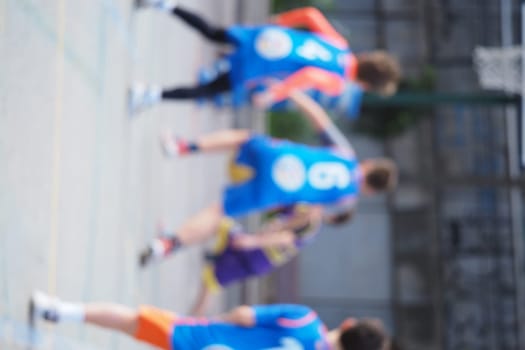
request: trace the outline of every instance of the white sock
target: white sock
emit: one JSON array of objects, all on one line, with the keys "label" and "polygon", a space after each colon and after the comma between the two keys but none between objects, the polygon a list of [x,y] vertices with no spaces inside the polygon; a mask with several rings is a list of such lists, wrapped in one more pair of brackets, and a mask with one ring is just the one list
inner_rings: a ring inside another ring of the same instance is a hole
[{"label": "white sock", "polygon": [[58,322],[66,321],[77,322],[84,322],[85,318],[85,309],[83,304],[77,303],[64,302],[54,296],[50,296],[43,292],[35,291],[33,294],[32,299],[36,308],[37,315],[40,317],[44,317],[48,313],[56,316]]},{"label": "white sock", "polygon": [[70,322],[83,323],[85,320],[85,308],[84,304],[79,303],[63,302],[61,301],[58,306],[58,312],[60,321],[66,322]]},{"label": "white sock", "polygon": [[168,12],[172,12],[177,6],[177,2],[172,0],[150,0],[151,5],[160,10]]}]

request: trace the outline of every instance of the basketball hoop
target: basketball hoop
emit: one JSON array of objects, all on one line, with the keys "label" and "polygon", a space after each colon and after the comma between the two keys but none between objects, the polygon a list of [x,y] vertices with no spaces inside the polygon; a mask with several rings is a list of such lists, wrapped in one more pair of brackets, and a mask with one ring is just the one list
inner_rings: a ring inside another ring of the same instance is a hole
[{"label": "basketball hoop", "polygon": [[474,52],[474,64],[479,78],[480,84],[484,89],[502,90],[508,93],[522,94],[522,46],[512,46],[510,47],[477,47]]}]

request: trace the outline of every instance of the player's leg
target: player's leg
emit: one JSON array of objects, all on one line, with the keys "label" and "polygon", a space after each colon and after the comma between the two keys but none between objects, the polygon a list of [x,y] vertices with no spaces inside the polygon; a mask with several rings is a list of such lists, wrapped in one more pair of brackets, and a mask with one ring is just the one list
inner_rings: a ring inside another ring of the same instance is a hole
[{"label": "player's leg", "polygon": [[225,28],[211,24],[199,15],[195,13],[182,8],[178,3],[178,1],[170,0],[136,0],[137,7],[152,7],[172,14],[180,18],[187,24],[195,29],[208,39],[215,42],[228,44],[230,42]]},{"label": "player's leg", "polygon": [[197,317],[204,316],[209,305],[211,298],[214,293],[207,287],[206,283],[202,282],[197,297],[191,309],[190,314]]},{"label": "player's leg", "polygon": [[225,92],[230,91],[232,87],[230,79],[229,72],[224,72],[215,79],[205,84],[192,86],[184,86],[172,88],[165,88],[155,85],[151,85],[147,86],[138,82],[132,86],[129,91],[129,105],[130,113],[134,114],[159,103],[163,101],[192,99],[212,97]]},{"label": "player's leg", "polygon": [[204,152],[204,153],[227,151],[234,151],[244,143],[250,139],[252,133],[248,130],[238,129],[229,129],[211,133],[203,136],[194,141],[181,139],[169,131],[166,132],[161,135],[161,144],[164,154],[168,157],[172,157]]},{"label": "player's leg", "polygon": [[225,72],[218,75],[217,78],[205,84],[193,86],[179,87],[161,90],[161,99],[165,100],[178,99],[193,99],[205,97],[211,97],[231,90],[230,72]]},{"label": "player's leg", "polygon": [[227,34],[227,30],[223,27],[217,26],[211,24],[205,20],[200,16],[185,9],[180,6],[173,7],[172,13],[177,16],[181,19],[186,23],[197,30],[205,37],[211,41],[219,43],[227,44],[231,43],[229,39]]},{"label": "player's leg", "polygon": [[174,322],[177,318],[175,314],[151,307],[142,307],[137,310],[122,305],[111,303],[76,303],[66,302],[54,297],[49,296],[41,292],[35,292],[30,301],[29,308],[30,324],[34,327],[37,320],[41,319],[47,321],[55,323],[70,322],[91,324],[103,328],[124,333],[139,340],[166,350],[171,350],[170,340]]},{"label": "player's leg", "polygon": [[[213,249],[205,254],[205,264],[203,268],[201,283],[198,295],[191,309],[190,313],[194,316],[202,316],[205,314],[213,295],[221,291],[224,285],[230,283],[236,279],[236,271],[239,271],[233,263],[235,259],[232,259],[224,256],[230,251],[230,235],[240,232],[243,229],[235,221],[227,217],[223,217],[216,231],[215,238],[215,243]],[[225,269],[231,272],[228,279],[218,279],[216,272]],[[225,268],[224,261],[228,262]],[[241,269],[243,272],[245,269]]]},{"label": "player's leg", "polygon": [[193,245],[201,243],[212,237],[216,234],[221,222],[223,215],[222,205],[218,204],[214,204],[198,213],[185,222],[181,227],[174,231],[170,231],[161,232],[161,235],[153,240],[149,244],[140,255],[139,260],[139,264],[143,267],[155,260],[159,260],[171,254],[183,246]]},{"label": "player's leg", "polygon": [[42,319],[47,321],[57,323],[64,322],[88,323],[101,327],[122,332],[132,336],[134,335],[137,327],[137,312],[130,308],[118,304],[100,303],[87,303],[87,304],[67,302],[54,297],[49,296],[42,292],[34,292],[30,301],[29,310],[30,322],[33,326],[38,319]]},{"label": "player's leg", "polygon": [[122,305],[105,303],[90,303],[85,305],[85,322],[91,324],[104,328],[115,330],[125,333],[132,336],[136,333],[138,319],[138,315],[137,311],[128,307]]}]

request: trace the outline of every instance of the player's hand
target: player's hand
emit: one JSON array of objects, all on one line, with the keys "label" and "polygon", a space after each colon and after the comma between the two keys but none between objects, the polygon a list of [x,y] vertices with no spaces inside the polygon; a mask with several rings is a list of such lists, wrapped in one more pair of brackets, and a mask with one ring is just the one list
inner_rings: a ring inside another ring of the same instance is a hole
[{"label": "player's hand", "polygon": [[256,237],[252,235],[248,235],[244,234],[243,235],[239,235],[232,239],[232,245],[235,249],[240,250],[250,250],[254,249],[258,247],[258,243]]},{"label": "player's hand", "polygon": [[257,109],[264,110],[268,109],[270,107],[274,104],[274,100],[273,95],[268,91],[264,91],[266,92],[257,93],[253,95],[252,99],[252,103]]}]

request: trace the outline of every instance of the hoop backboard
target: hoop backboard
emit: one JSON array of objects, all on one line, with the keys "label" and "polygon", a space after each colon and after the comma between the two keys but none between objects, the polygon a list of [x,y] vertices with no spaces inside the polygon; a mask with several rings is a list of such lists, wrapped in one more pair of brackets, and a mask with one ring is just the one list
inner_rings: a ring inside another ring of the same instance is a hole
[{"label": "hoop backboard", "polygon": [[501,90],[510,93],[520,94],[522,90],[522,51],[521,46],[511,46],[507,47],[477,47],[474,52],[474,61],[476,70],[478,74],[480,84],[484,89]]},{"label": "hoop backboard", "polygon": [[[525,46],[519,45],[517,46],[495,47],[477,47],[474,52],[474,66],[479,78],[479,82],[482,88],[490,90],[499,90],[509,94],[517,94],[522,96],[521,108],[519,110],[519,125],[517,125],[520,163],[522,167],[525,167],[525,106],[524,102],[525,90],[525,68],[522,63],[525,58]],[[525,21],[522,30],[525,37]],[[525,17],[525,2],[523,12]]]}]

